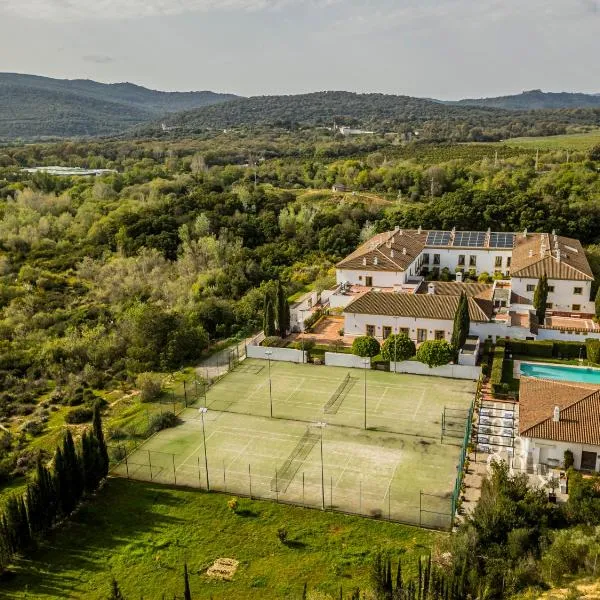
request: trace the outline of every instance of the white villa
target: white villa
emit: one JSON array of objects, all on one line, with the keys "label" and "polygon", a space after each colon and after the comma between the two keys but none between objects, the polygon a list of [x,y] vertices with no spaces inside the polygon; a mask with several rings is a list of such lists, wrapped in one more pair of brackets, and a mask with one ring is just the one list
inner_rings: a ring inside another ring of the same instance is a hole
[{"label": "white villa", "polygon": [[[523,339],[550,339],[582,341],[589,337],[600,337],[600,326],[593,321],[595,307],[590,290],[594,278],[580,241],[553,233],[501,233],[497,232],[405,230],[398,228],[375,236],[337,264],[337,287],[322,294],[319,300],[322,305],[343,308],[345,336],[371,335],[382,340],[392,333],[406,333],[418,343],[430,339],[450,339],[459,296],[464,292],[468,298],[471,321],[470,334],[481,339],[504,337]],[[547,315],[544,323],[538,323],[533,306],[534,291],[542,274],[547,274],[549,287]],[[494,283],[463,283],[464,274],[478,276],[485,272],[494,277]],[[426,276],[431,273],[437,274],[448,273],[453,281],[427,281]]]}]

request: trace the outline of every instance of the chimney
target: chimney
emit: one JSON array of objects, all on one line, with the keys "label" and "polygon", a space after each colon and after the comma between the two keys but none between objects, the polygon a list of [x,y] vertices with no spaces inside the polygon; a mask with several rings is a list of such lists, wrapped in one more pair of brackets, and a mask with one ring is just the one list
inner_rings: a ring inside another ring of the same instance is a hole
[{"label": "chimney", "polygon": [[552,234],[555,238],[556,236],[556,231],[554,228],[552,231]]},{"label": "chimney", "polygon": [[529,258],[532,258],[533,256],[533,249],[530,249],[529,252]]},{"label": "chimney", "polygon": [[557,249],[556,252],[556,257],[558,262],[562,261],[561,260],[561,253],[560,249]]},{"label": "chimney", "polygon": [[392,249],[390,254],[391,258],[394,258],[395,257],[395,253],[393,249]]},{"label": "chimney", "polygon": [[402,252],[403,255],[406,255],[407,253],[406,247],[403,247]]},{"label": "chimney", "polygon": [[435,293],[436,288],[435,283],[431,282],[428,285],[428,295],[434,295]]},{"label": "chimney", "polygon": [[523,232],[523,237],[526,238],[527,236],[527,234],[528,232],[526,227]]},{"label": "chimney", "polygon": [[557,423],[560,422],[560,407],[556,405],[554,408],[553,415],[553,422]]},{"label": "chimney", "polygon": [[418,233],[420,234],[422,233],[422,229],[420,225],[418,228]]},{"label": "chimney", "polygon": [[363,257],[362,262],[363,266],[366,266],[367,264],[367,258],[365,257]]},{"label": "chimney", "polygon": [[399,231],[400,228],[397,224],[394,229],[394,231]]},{"label": "chimney", "polygon": [[374,265],[378,265],[378,257],[374,257],[373,259],[373,263]]},{"label": "chimney", "polygon": [[457,273],[456,271],[456,282],[457,282],[461,283],[463,280],[463,275],[462,271],[458,271]]}]

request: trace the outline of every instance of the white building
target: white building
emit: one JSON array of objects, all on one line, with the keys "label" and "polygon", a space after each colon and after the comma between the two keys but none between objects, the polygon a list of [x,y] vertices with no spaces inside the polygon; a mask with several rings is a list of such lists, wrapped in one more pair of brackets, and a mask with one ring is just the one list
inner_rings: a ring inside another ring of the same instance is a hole
[{"label": "white building", "polygon": [[[469,299],[471,318],[471,333],[481,339],[503,337],[539,339],[583,340],[587,337],[600,337],[600,327],[593,321],[594,303],[591,297],[592,272],[579,241],[554,234],[457,231],[404,230],[398,228],[375,236],[337,264],[336,274],[338,287],[329,299],[331,307],[344,307],[346,335],[372,335],[384,339],[391,333],[406,331],[417,343],[429,339],[449,339],[459,296],[464,292]],[[546,321],[538,324],[533,307],[534,292],[540,277],[545,274],[548,278],[549,290]],[[484,272],[494,276],[494,284],[462,283],[465,274],[476,277]],[[435,281],[429,286],[424,278],[431,274],[436,278],[441,275],[455,282]]]},{"label": "white building", "polygon": [[600,387],[571,382],[553,381],[535,378],[521,377],[519,400],[520,414],[519,432],[521,437],[521,459],[530,466],[545,465],[552,467],[563,467],[565,451],[570,450],[573,454],[575,468],[579,470],[600,471]]}]

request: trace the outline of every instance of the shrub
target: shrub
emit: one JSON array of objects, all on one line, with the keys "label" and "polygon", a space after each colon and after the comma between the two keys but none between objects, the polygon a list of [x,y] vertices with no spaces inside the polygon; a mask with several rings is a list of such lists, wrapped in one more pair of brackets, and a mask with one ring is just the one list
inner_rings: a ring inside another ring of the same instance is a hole
[{"label": "shrub", "polygon": [[281,347],[285,346],[285,342],[281,337],[277,336],[267,336],[263,341],[261,345],[265,347]]},{"label": "shrub", "polygon": [[279,540],[282,544],[286,544],[286,543],[288,539],[288,534],[287,530],[283,527],[279,527],[277,530],[277,536]]},{"label": "shrub", "polygon": [[155,415],[151,418],[149,428],[149,433],[155,433],[159,431],[177,426],[179,424],[180,420],[174,413],[166,412],[164,413]]},{"label": "shrub", "polygon": [[140,391],[140,402],[151,402],[159,398],[162,392],[162,381],[160,377],[150,373],[140,373],[136,379],[136,384]]},{"label": "shrub", "polygon": [[573,467],[574,463],[574,456],[572,451],[568,449],[564,451],[564,468],[567,470],[572,467]]},{"label": "shrub", "polygon": [[19,430],[25,433],[28,433],[34,437],[40,435],[44,431],[45,427],[44,423],[38,419],[32,419],[23,423],[23,424]]},{"label": "shrub", "polygon": [[418,361],[428,365],[431,368],[448,364],[454,358],[454,352],[451,345],[446,340],[428,340],[430,341],[423,342],[416,353],[416,357]]},{"label": "shrub", "polygon": [[572,342],[554,341],[553,348],[553,356],[559,358],[566,358],[575,359],[580,358],[585,359],[587,356],[586,348],[585,344],[578,342]]},{"label": "shrub", "polygon": [[227,506],[233,513],[237,513],[237,511],[239,507],[239,501],[237,497],[233,497],[228,500],[227,505]]},{"label": "shrub", "polygon": [[554,342],[550,341],[537,341],[515,340],[512,339],[507,341],[507,346],[512,354],[528,356],[551,358],[553,356],[554,348]]},{"label": "shrub", "polygon": [[495,394],[503,392],[502,383],[503,367],[506,348],[500,345],[496,345],[493,353],[493,357],[490,380],[492,392]]},{"label": "shrub", "polygon": [[80,407],[71,410],[67,413],[65,417],[65,421],[70,424],[79,424],[91,421],[93,416],[93,409],[85,407]]},{"label": "shrub", "polygon": [[352,346],[352,354],[362,357],[373,357],[380,353],[380,344],[373,336],[362,336],[354,339]]},{"label": "shrub", "polygon": [[397,362],[409,359],[416,355],[416,347],[414,342],[405,334],[395,334],[389,336],[384,342],[381,349],[381,353],[384,360],[389,361]]},{"label": "shrub", "polygon": [[327,313],[322,309],[316,309],[304,322],[304,332],[310,332],[316,323]]},{"label": "shrub", "polygon": [[594,339],[586,339],[586,345],[587,357],[589,361],[595,364],[600,364],[600,340]]}]

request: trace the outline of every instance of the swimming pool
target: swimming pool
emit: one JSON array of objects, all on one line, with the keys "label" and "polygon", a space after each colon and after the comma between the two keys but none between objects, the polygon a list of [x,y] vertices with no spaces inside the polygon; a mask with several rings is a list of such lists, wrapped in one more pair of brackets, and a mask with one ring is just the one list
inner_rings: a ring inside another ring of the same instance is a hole
[{"label": "swimming pool", "polygon": [[600,369],[589,368],[585,367],[574,367],[534,363],[528,363],[522,362],[519,367],[520,374],[526,376],[530,377],[550,379],[562,381],[569,381],[585,383],[596,383],[600,385]]}]

